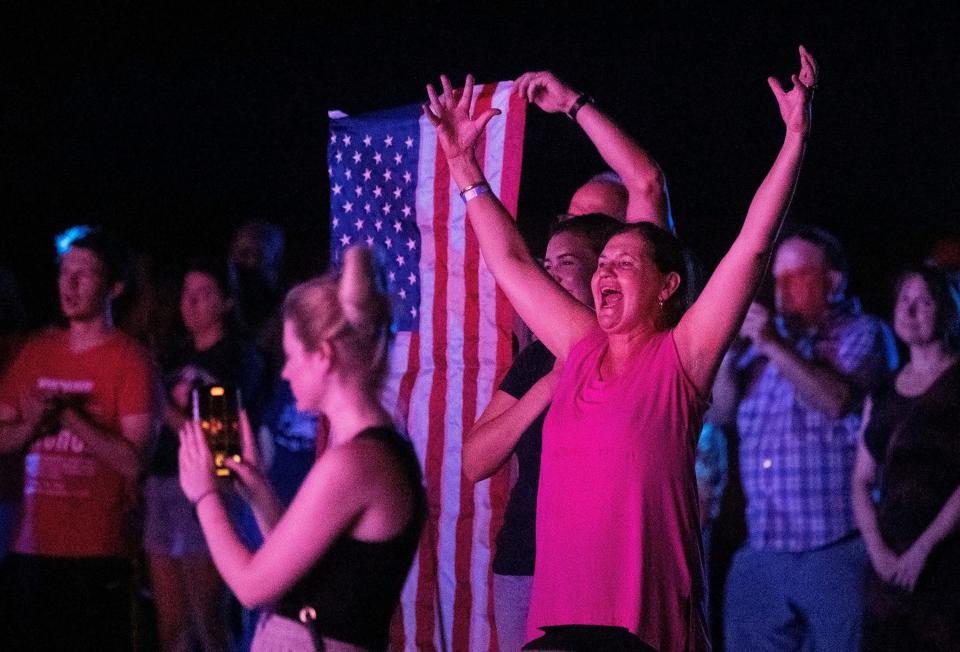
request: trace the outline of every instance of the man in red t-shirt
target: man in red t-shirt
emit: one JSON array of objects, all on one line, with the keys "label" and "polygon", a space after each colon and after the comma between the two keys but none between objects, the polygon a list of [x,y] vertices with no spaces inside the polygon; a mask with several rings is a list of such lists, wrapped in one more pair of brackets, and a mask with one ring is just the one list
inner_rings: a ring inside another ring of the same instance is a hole
[{"label": "man in red t-shirt", "polygon": [[3,569],[4,622],[0,626],[0,648],[7,650],[32,649],[131,649],[133,643],[131,613],[131,561],[136,548],[136,530],[132,515],[136,505],[137,485],[155,433],[155,378],[149,355],[132,339],[112,328],[111,304],[123,291],[124,256],[118,243],[102,230],[91,230],[71,244],[60,260],[58,284],[60,305],[69,327],[45,332],[29,340],[0,383],[0,414],[8,416],[0,429],[0,452],[22,454],[25,462],[21,519]]}]

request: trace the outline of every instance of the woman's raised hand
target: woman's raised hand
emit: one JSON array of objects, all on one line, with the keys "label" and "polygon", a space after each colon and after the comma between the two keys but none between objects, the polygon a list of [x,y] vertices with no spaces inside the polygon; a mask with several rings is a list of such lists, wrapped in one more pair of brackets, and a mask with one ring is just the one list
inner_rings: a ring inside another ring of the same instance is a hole
[{"label": "woman's raised hand", "polygon": [[811,104],[818,77],[818,66],[812,55],[801,44],[799,48],[801,67],[799,74],[790,75],[793,86],[790,90],[785,90],[775,77],[769,77],[768,82],[777,100],[783,120],[789,131],[804,134],[808,133],[811,125]]},{"label": "woman's raised hand", "polygon": [[180,443],[179,454],[179,478],[181,487],[188,500],[195,505],[203,497],[217,490],[213,459],[200,425],[191,421],[186,421],[179,432]]},{"label": "woman's raised hand", "polygon": [[578,98],[578,93],[571,88],[550,71],[527,72],[515,80],[515,92],[528,102],[534,104],[546,113],[567,113]]},{"label": "woman's raised hand", "polygon": [[500,114],[500,110],[494,108],[488,109],[478,116],[470,116],[474,84],[473,75],[467,75],[463,89],[454,89],[446,75],[441,75],[442,94],[438,96],[432,84],[428,84],[426,88],[429,100],[428,104],[423,105],[424,114],[436,128],[439,142],[448,160],[464,157],[472,157],[478,141],[490,119]]}]

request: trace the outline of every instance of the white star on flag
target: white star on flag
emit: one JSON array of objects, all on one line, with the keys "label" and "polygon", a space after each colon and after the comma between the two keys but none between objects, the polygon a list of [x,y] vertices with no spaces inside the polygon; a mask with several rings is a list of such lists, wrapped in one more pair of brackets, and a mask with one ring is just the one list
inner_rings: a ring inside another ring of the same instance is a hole
[{"label": "white star on flag", "polygon": [[343,208],[346,213],[352,212],[353,207],[353,203],[352,203],[348,201],[343,204]]}]

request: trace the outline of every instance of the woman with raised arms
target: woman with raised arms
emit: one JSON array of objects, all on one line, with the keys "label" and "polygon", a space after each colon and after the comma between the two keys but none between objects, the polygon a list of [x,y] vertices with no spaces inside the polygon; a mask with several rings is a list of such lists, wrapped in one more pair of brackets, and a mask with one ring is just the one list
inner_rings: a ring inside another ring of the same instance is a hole
[{"label": "woman with raised arms", "polygon": [[551,279],[530,255],[515,224],[487,184],[475,154],[478,139],[497,109],[470,116],[474,82],[469,75],[461,92],[442,76],[442,95],[428,85],[429,104],[424,106],[464,200],[485,261],[518,313],[563,365],[544,427],[536,528],[536,562],[527,636],[532,639],[543,628],[548,634],[527,649],[609,649],[623,639],[627,649],[700,650],[709,648],[702,608],[703,584],[694,460],[695,446],[712,381],[724,353],[739,326],[767,264],[771,248],[794,191],[811,125],[811,103],[817,72],[813,57],[800,47],[801,68],[789,91],[769,79],[787,130],[779,155],[754,196],[740,232],[695,303],[684,312],[684,267],[680,243],[669,233],[648,223],[625,225],[604,247],[591,283],[595,311],[573,298]]}]

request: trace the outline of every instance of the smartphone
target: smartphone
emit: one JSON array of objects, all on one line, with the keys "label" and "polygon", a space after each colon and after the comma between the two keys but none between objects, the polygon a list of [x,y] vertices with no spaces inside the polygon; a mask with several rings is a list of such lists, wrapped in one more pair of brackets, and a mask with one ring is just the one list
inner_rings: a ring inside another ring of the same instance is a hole
[{"label": "smartphone", "polygon": [[200,425],[213,457],[216,476],[227,477],[231,475],[230,469],[223,464],[228,457],[236,462],[241,462],[241,447],[239,414],[242,407],[241,397],[239,388],[218,384],[207,384],[194,387],[192,391],[192,406],[194,422]]}]

